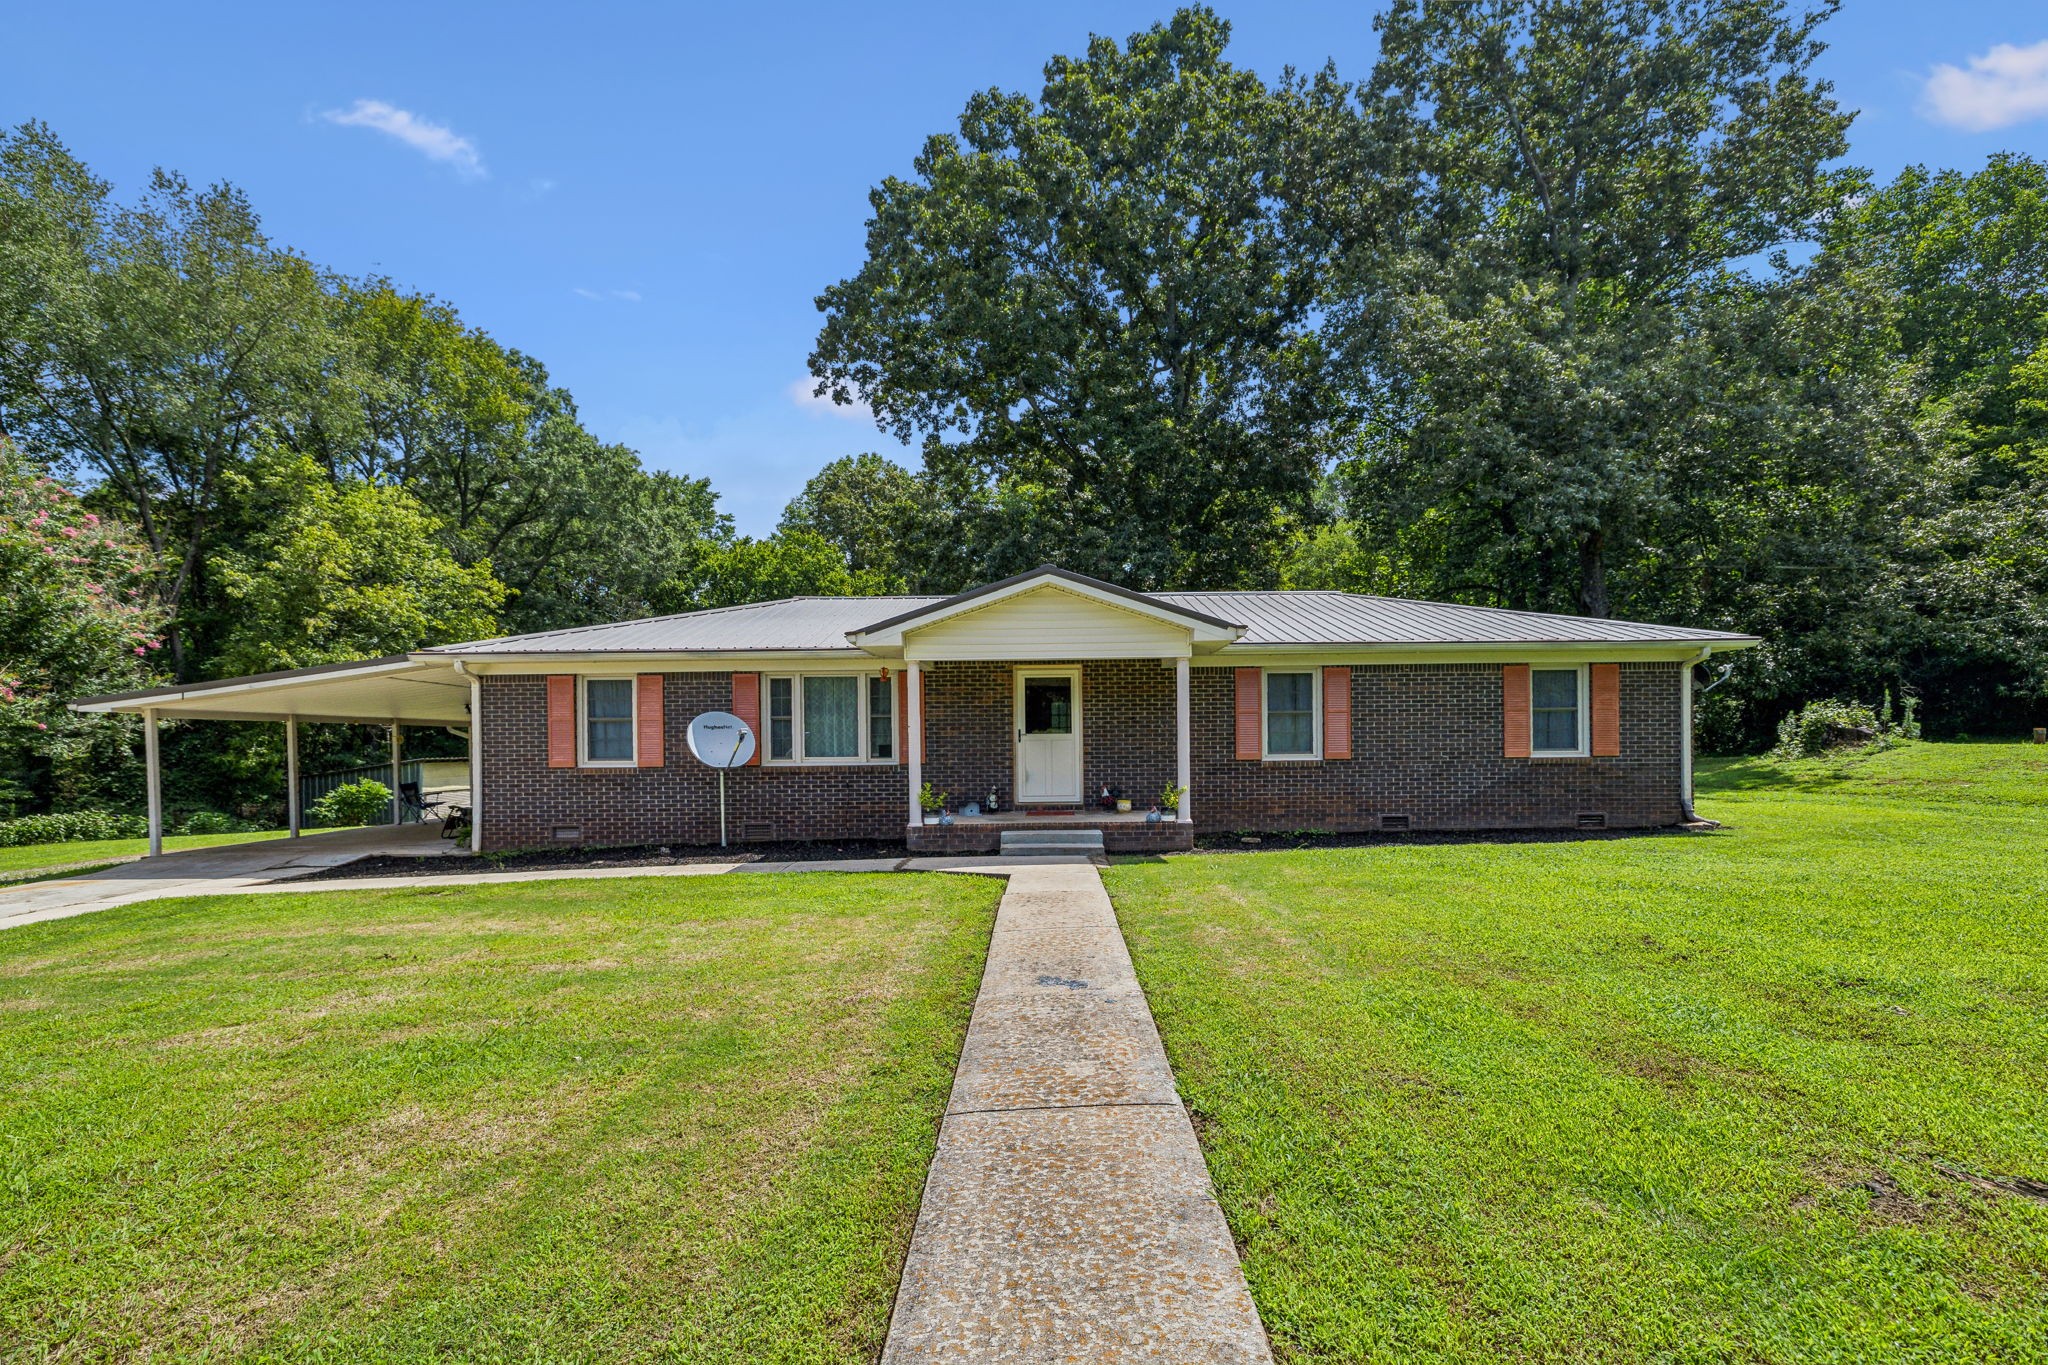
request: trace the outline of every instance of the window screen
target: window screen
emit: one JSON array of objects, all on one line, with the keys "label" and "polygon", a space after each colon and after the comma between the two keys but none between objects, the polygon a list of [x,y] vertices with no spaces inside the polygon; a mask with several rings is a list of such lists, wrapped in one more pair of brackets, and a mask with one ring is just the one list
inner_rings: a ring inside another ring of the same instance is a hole
[{"label": "window screen", "polygon": [[1307,755],[1314,753],[1314,682],[1312,673],[1276,673],[1267,673],[1267,753],[1274,755]]},{"label": "window screen", "polygon": [[786,677],[769,679],[769,758],[775,760],[790,760],[794,758],[794,706],[793,679]]},{"label": "window screen", "polygon": [[1570,752],[1579,749],[1579,672],[1575,669],[1531,671],[1531,750],[1538,752]]},{"label": "window screen", "polygon": [[893,744],[893,726],[895,706],[894,691],[890,680],[877,676],[868,679],[869,757],[877,759],[889,759],[894,757]]},{"label": "window screen", "polygon": [[585,757],[588,762],[630,762],[634,757],[633,724],[633,682],[628,679],[591,679],[586,682],[586,726]]}]

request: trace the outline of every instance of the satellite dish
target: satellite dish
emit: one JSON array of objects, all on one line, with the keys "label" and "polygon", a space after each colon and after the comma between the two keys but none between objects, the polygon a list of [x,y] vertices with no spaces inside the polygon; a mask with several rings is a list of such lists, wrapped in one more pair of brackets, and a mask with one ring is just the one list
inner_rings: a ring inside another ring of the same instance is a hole
[{"label": "satellite dish", "polygon": [[712,768],[722,770],[745,766],[755,755],[757,743],[753,729],[742,719],[728,712],[712,711],[698,715],[690,722],[687,732],[688,748],[699,761]]}]

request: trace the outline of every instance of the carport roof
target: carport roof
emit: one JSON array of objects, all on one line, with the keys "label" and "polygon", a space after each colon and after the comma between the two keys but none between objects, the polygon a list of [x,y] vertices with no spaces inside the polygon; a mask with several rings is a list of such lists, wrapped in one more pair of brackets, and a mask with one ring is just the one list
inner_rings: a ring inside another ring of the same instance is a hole
[{"label": "carport roof", "polygon": [[253,720],[425,725],[462,725],[467,723],[470,682],[449,662],[394,656],[80,698],[71,704],[74,710],[91,713],[156,711],[163,716],[190,719]]}]

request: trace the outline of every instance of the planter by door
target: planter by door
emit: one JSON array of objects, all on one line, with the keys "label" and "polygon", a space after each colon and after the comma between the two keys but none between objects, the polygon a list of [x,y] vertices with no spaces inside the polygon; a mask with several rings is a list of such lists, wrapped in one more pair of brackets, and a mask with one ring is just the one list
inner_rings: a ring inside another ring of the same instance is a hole
[{"label": "planter by door", "polygon": [[1079,803],[1082,797],[1081,710],[1080,670],[1076,669],[1021,669],[1017,671],[1015,701],[1017,802]]}]

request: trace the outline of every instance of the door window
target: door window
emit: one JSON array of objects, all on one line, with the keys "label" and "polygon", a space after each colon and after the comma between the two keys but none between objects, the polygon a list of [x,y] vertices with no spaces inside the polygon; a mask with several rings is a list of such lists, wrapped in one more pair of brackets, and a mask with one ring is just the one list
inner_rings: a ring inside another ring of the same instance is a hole
[{"label": "door window", "polygon": [[1068,678],[1027,678],[1023,681],[1024,729],[1026,734],[1067,735],[1072,732],[1072,680]]}]

